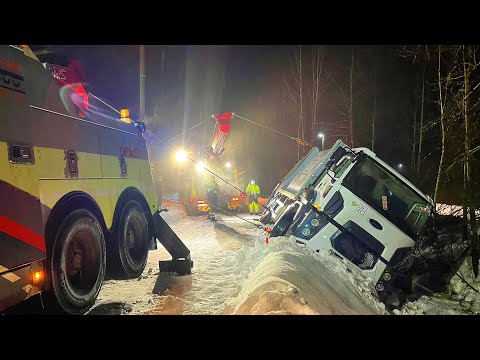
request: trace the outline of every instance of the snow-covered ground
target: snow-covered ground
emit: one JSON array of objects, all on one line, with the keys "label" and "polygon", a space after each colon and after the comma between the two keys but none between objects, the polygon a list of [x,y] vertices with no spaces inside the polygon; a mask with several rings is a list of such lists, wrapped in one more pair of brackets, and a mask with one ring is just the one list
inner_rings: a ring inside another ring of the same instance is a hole
[{"label": "snow-covered ground", "polygon": [[430,296],[423,296],[416,301],[407,303],[400,310],[394,310],[394,313],[400,315],[422,314],[431,315],[450,315],[473,314],[480,314],[480,277],[475,279],[471,264],[471,259],[469,256],[463,263],[456,275],[451,278],[449,285],[449,292],[444,294],[437,294]]},{"label": "snow-covered ground", "polygon": [[[164,201],[163,206],[168,208],[170,212],[162,213],[163,217],[190,250],[194,265],[192,275],[180,277],[167,274],[158,274],[158,260],[170,260],[170,256],[159,244],[159,250],[151,251],[145,271],[139,279],[127,280],[108,280],[104,283],[96,304],[89,314],[385,314],[384,306],[376,299],[372,284],[360,276],[338,257],[327,252],[315,253],[287,238],[271,238],[267,245],[264,232],[250,224],[230,215],[219,215],[216,224],[197,216],[190,218],[186,216],[181,205],[171,201]],[[252,220],[252,216],[241,214],[244,218]]]},{"label": "snow-covered ground", "polygon": [[244,264],[236,269],[242,274],[238,293],[227,302],[225,313],[234,314],[379,314],[385,313],[384,306],[375,298],[372,284],[359,275],[355,276],[343,261],[326,251],[318,254],[294,242],[293,238],[278,237],[271,239],[268,244],[260,240],[255,242],[255,246],[250,248],[244,248],[237,253],[237,264]]}]

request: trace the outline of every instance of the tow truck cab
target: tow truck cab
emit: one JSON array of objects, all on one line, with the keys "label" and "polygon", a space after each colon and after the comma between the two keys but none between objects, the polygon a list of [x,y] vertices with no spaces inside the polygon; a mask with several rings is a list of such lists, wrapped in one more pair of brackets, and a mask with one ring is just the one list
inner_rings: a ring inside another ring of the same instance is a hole
[{"label": "tow truck cab", "polygon": [[263,223],[273,223],[272,236],[291,234],[295,236],[297,241],[316,251],[328,248],[341,257],[347,259],[364,275],[372,279],[382,300],[396,292],[395,282],[398,274],[394,268],[407,252],[412,249],[424,230],[433,208],[433,200],[423,193],[404,177],[366,148],[351,149],[338,140],[331,149],[322,151],[315,147],[300,161],[275,189],[267,203],[267,208],[262,217]]}]

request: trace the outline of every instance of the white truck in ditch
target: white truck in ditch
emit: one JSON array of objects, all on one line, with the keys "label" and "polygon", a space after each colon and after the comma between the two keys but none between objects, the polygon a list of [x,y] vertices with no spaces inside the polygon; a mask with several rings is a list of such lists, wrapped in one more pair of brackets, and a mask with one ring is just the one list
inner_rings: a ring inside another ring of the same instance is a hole
[{"label": "white truck in ditch", "polygon": [[314,147],[303,159],[298,162],[271,194],[261,219],[263,224],[273,224],[271,236],[280,236],[290,234],[294,235],[297,241],[316,251],[328,249],[351,262],[361,273],[373,280],[380,299],[392,307],[398,306],[400,293],[401,283],[405,283],[405,277],[394,268],[414,246],[425,229],[427,222],[431,217],[433,206],[433,201],[393,168],[377,157],[375,153],[366,148],[350,148],[339,140],[331,149],[321,151]]}]

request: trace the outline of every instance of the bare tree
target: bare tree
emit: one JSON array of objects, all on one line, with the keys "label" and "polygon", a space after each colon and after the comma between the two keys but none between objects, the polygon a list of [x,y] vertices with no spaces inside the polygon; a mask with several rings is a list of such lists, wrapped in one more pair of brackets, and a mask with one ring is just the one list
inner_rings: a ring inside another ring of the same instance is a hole
[{"label": "bare tree", "polygon": [[351,53],[351,57],[350,76],[350,103],[349,107],[348,116],[350,123],[350,133],[352,145],[352,147],[355,146],[354,138],[353,119],[353,81],[354,61],[354,48],[352,45]]},{"label": "bare tree", "polygon": [[417,139],[417,131],[418,125],[417,127],[418,99],[417,93],[418,85],[418,73],[417,75],[417,79],[414,96],[413,118],[413,131],[412,144],[411,142],[412,148],[412,153],[411,151],[412,159],[412,164],[411,162],[412,170],[412,174],[415,174],[416,164],[415,165],[416,161]]},{"label": "bare tree", "polygon": [[423,138],[424,130],[424,115],[425,93],[425,63],[423,67],[422,77],[422,81],[421,104],[420,119],[419,130],[418,149],[417,154],[416,169],[415,176],[418,180],[418,178],[420,174],[420,170],[422,151]]},{"label": "bare tree", "polygon": [[333,80],[337,86],[341,93],[342,102],[339,107],[338,112],[345,118],[346,118],[345,122],[348,123],[348,131],[352,147],[355,145],[354,137],[353,124],[353,97],[354,63],[354,48],[352,45],[351,54],[351,60],[350,67],[348,67],[348,75],[349,79],[348,83],[348,90],[344,90],[347,86],[342,86],[334,77]]},{"label": "bare tree", "polygon": [[372,126],[371,145],[371,150],[374,151],[375,137],[376,116],[376,112],[377,92],[377,75],[376,64],[374,64],[374,101],[373,108],[372,123],[371,128]]},{"label": "bare tree", "polygon": [[314,46],[312,60],[312,91],[311,95],[312,103],[312,122],[311,126],[312,132],[312,140],[315,135],[315,127],[317,124],[321,124],[321,121],[317,121],[317,116],[319,108],[319,102],[322,96],[328,88],[330,84],[328,79],[328,75],[323,69],[325,54],[323,48],[317,45],[318,46]]},{"label": "bare tree", "polygon": [[442,181],[445,174],[445,154],[446,142],[447,120],[445,109],[448,101],[450,101],[450,98],[448,98],[451,82],[454,79],[453,72],[455,68],[451,66],[447,71],[447,75],[443,78],[442,73],[442,45],[438,45],[438,52],[437,83],[439,92],[438,99],[440,111],[441,140],[441,148],[440,161],[437,176],[434,195],[434,201],[437,202],[439,192]]},{"label": "bare tree", "polygon": [[[295,106],[298,118],[297,125],[297,137],[300,139],[304,139],[305,132],[304,131],[304,106],[303,85],[302,62],[302,47],[300,44],[298,52],[294,54],[293,59],[289,57],[291,72],[293,78],[293,82],[291,85],[285,78],[285,83],[291,99]],[[300,143],[297,143],[297,160],[300,159]]]},{"label": "bare tree", "polygon": [[[479,240],[478,236],[475,212],[475,208],[472,204],[472,199],[473,193],[471,189],[472,182],[471,177],[471,156],[469,156],[471,144],[471,134],[472,122],[470,114],[471,110],[471,80],[473,72],[478,65],[475,58],[475,50],[471,45],[467,49],[464,44],[462,47],[463,63],[463,79],[464,87],[463,106],[465,135],[464,142],[466,159],[465,157],[463,169],[464,173],[464,192],[465,196],[464,211],[465,221],[468,221],[470,226],[468,233],[470,237],[472,264],[475,277],[477,277],[479,272],[479,253],[478,244]],[[469,55],[469,59],[465,58]]]}]

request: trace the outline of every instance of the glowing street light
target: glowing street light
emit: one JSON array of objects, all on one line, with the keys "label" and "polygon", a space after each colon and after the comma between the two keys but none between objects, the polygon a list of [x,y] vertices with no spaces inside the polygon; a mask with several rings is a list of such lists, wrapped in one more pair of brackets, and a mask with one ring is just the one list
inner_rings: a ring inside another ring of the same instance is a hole
[{"label": "glowing street light", "polygon": [[175,155],[176,160],[179,162],[184,162],[187,158],[188,156],[186,151],[182,150],[178,150]]},{"label": "glowing street light", "polygon": [[322,151],[324,150],[324,146],[325,136],[324,134],[320,132],[320,133],[317,134],[317,137],[322,139],[321,140],[322,148],[321,146]]},{"label": "glowing street light", "polygon": [[231,168],[232,166],[233,165],[229,162],[226,162],[225,166],[228,168]]},{"label": "glowing street light", "polygon": [[403,167],[403,164],[401,163],[400,162],[397,166],[398,170],[401,171],[402,171]]}]

